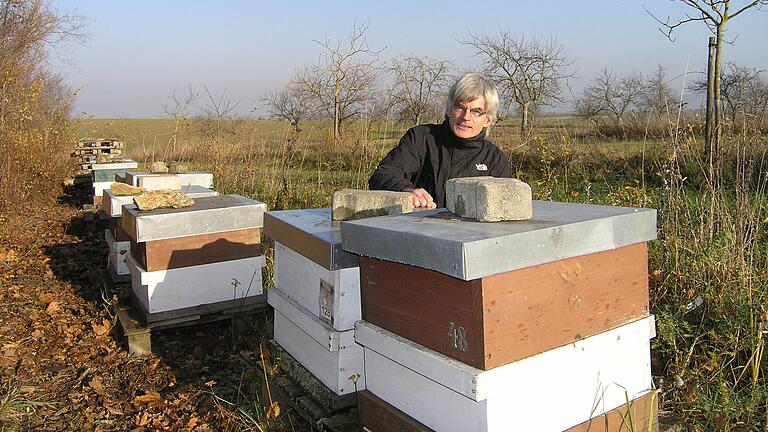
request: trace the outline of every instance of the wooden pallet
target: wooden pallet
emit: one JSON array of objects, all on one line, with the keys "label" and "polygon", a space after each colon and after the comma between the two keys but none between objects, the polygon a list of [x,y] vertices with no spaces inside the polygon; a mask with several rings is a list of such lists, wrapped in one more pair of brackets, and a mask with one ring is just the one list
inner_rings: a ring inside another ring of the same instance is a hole
[{"label": "wooden pallet", "polygon": [[[279,369],[277,376],[270,380],[270,387],[271,395],[281,406],[290,408],[294,412],[316,432],[356,432],[360,430],[357,412],[357,398],[356,393],[347,394],[342,396],[337,395],[321,382],[272,339],[267,345],[271,364],[276,364]],[[259,362],[259,368],[264,366]]]},{"label": "wooden pallet", "polygon": [[153,331],[196,325],[233,318],[241,314],[259,312],[269,308],[265,294],[211,304],[158,313],[149,313],[145,311],[134,295],[129,283],[119,283],[109,278],[106,271],[102,273],[110,296],[115,293],[119,300],[116,311],[123,333],[127,340],[129,352],[133,354],[148,354],[152,352],[151,337]]}]

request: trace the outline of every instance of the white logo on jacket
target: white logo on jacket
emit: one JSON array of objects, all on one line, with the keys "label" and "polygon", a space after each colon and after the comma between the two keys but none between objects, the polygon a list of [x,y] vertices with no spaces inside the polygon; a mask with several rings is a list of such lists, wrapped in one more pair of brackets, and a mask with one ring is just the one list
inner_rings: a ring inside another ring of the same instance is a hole
[{"label": "white logo on jacket", "polygon": [[476,165],[476,169],[479,171],[487,171],[488,169],[488,168],[485,164],[481,163],[477,163]]}]

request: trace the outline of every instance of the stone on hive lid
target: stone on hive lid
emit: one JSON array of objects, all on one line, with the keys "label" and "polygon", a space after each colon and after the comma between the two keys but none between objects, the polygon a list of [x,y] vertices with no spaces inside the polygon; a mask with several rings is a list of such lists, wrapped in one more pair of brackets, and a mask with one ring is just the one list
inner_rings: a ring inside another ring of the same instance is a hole
[{"label": "stone on hive lid", "polygon": [[348,189],[343,189],[334,193],[332,207],[332,220],[346,220],[361,219],[370,217],[401,214],[413,212],[413,207],[412,194],[409,192],[398,192],[374,190],[375,191]]},{"label": "stone on hive lid", "polygon": [[156,161],[151,164],[150,171],[152,173],[168,173],[168,168],[164,162],[160,161]]},{"label": "stone on hive lid", "polygon": [[163,208],[183,208],[192,206],[194,204],[194,200],[178,190],[159,190],[147,192],[134,198],[134,203],[140,211],[145,211]]},{"label": "stone on hive lid", "polygon": [[169,171],[170,173],[179,174],[187,173],[189,170],[187,165],[183,164],[180,162],[172,162],[170,166]]},{"label": "stone on hive lid", "polygon": [[457,216],[475,219],[481,222],[489,222],[527,220],[532,218],[532,193],[529,185],[517,179],[509,178],[497,178],[486,176],[478,177],[455,178],[448,180],[446,184],[446,198],[447,208]]},{"label": "stone on hive lid", "polygon": [[114,196],[122,196],[137,195],[143,192],[143,188],[133,186],[123,183],[119,183],[115,182],[110,186],[110,190]]}]

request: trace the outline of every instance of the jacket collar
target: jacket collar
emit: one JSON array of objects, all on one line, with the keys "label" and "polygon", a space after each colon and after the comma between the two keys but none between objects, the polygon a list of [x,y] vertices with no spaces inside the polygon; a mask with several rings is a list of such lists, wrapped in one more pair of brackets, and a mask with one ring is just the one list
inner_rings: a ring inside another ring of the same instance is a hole
[{"label": "jacket collar", "polygon": [[445,142],[451,147],[476,148],[481,147],[485,139],[486,134],[486,130],[485,128],[476,136],[469,138],[461,138],[456,136],[451,129],[448,118],[446,118],[441,125],[442,132],[445,138]]}]

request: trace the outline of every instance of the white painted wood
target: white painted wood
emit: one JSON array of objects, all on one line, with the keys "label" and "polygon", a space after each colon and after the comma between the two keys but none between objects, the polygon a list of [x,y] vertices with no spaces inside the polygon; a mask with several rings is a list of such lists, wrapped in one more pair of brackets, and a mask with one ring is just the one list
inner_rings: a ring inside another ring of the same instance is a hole
[{"label": "white painted wood", "polygon": [[279,344],[320,381],[336,394],[341,395],[355,392],[366,388],[364,372],[363,353],[363,348],[354,342],[354,330],[336,332],[339,345],[337,350],[329,351],[326,346],[319,343],[279,310],[275,308],[274,325],[274,338]]},{"label": "white painted wood", "polygon": [[115,181],[109,181],[107,182],[96,182],[92,183],[92,193],[94,197],[99,197],[103,196],[105,190],[109,189],[114,182]]},{"label": "white painted wood", "polygon": [[137,186],[147,191],[152,191],[168,189],[176,190],[180,190],[182,185],[182,179],[174,174],[169,174],[167,175],[157,175],[139,176],[137,179]]},{"label": "white painted wood", "polygon": [[196,185],[212,189],[213,187],[213,174],[205,172],[191,172],[179,174],[166,173],[159,174],[131,171],[126,173],[126,182],[131,185],[145,188],[146,190],[169,189],[178,189],[183,186]]},{"label": "white painted wood", "polygon": [[318,343],[330,351],[335,351],[339,350],[340,342],[340,332],[335,330],[317,317],[312,314],[305,308],[300,305],[277,287],[272,287],[267,292],[267,301],[274,309],[278,310]]},{"label": "white painted wood", "polygon": [[186,267],[148,272],[134,259],[132,255],[128,254],[126,261],[131,273],[133,290],[147,313],[162,312],[254,296],[262,293],[262,268],[265,264],[265,256],[261,256]]},{"label": "white painted wood", "polygon": [[360,284],[359,268],[355,267],[331,271],[278,242],[275,242],[275,257],[274,261],[275,285],[284,293],[316,317],[320,318],[331,324],[334,329],[341,331],[354,329],[354,322],[361,319]]},{"label": "white painted wood", "polygon": [[117,275],[127,275],[131,273],[127,265],[126,260],[130,252],[130,241],[116,241],[113,235],[109,229],[105,229],[104,234],[106,243],[108,244],[109,250],[109,264],[115,271]]},{"label": "white painted wood", "polygon": [[98,170],[105,170],[124,169],[128,170],[137,168],[139,163],[129,159],[127,159],[121,162],[99,163],[91,163],[91,169],[95,171]]},{"label": "white painted wood", "polygon": [[650,316],[609,331],[512,363],[486,371],[470,367],[363,321],[356,325],[356,340],[365,347],[366,382],[368,389],[379,397],[433,429],[441,431],[539,431],[562,431],[615,408],[651,390],[650,339],[653,335],[654,318]]}]

